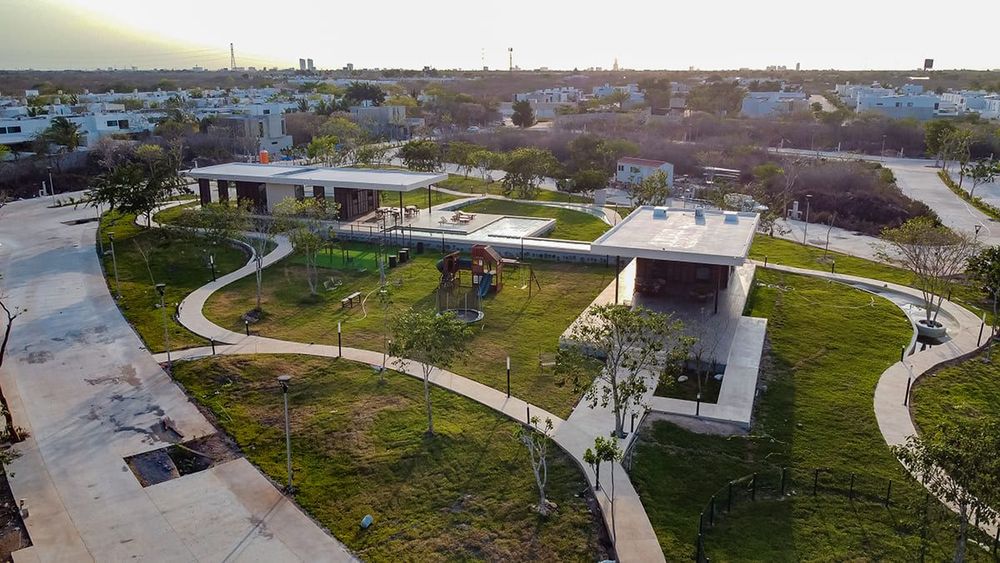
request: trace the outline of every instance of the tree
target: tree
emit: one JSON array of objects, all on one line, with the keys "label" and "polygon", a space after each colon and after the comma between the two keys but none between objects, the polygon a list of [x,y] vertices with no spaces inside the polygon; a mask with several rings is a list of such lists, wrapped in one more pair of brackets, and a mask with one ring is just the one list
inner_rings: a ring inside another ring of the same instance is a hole
[{"label": "tree", "polygon": [[331,166],[337,164],[341,159],[341,154],[338,150],[338,138],[331,135],[326,135],[313,138],[306,147],[306,154],[309,159],[313,161],[319,161]]},{"label": "tree", "polygon": [[536,122],[533,108],[528,100],[513,102],[512,107],[513,112],[512,119],[513,124],[522,128],[531,127]]},{"label": "tree", "polygon": [[319,126],[317,133],[320,136],[332,136],[336,138],[339,143],[352,148],[361,142],[365,137],[365,133],[359,125],[342,115],[335,115],[330,117]]},{"label": "tree", "polygon": [[602,462],[607,462],[611,463],[611,476],[612,490],[610,498],[611,503],[612,529],[612,542],[616,541],[614,502],[615,497],[614,484],[614,465],[622,460],[624,452],[620,448],[618,441],[613,438],[606,438],[602,436],[595,437],[593,449],[589,448],[584,452],[583,458],[584,462],[589,464],[595,470],[595,489],[600,490],[599,470]]},{"label": "tree", "polygon": [[[615,304],[591,305],[582,321],[574,324],[569,339],[571,345],[560,350],[557,357],[557,372],[565,378],[571,379],[577,388],[586,388],[584,397],[591,408],[611,406],[615,416],[615,436],[624,437],[624,422],[631,408],[640,406],[652,380],[658,380],[666,368],[676,365],[686,355],[691,343],[689,338],[683,335],[683,324],[670,316],[643,308]],[[604,360],[594,383],[589,380],[592,372],[587,356],[593,356]]]},{"label": "tree", "polygon": [[[6,294],[0,289],[0,308],[3,312],[5,317],[5,325],[2,340],[0,340],[0,367],[2,367],[4,362],[6,350],[15,320],[20,316],[26,312],[26,310],[9,304]],[[4,394],[0,391],[0,408],[5,419],[6,435],[10,442],[17,442],[23,440],[22,431],[19,427],[15,426],[10,409]]]},{"label": "tree", "polygon": [[385,91],[375,83],[367,82],[352,81],[347,87],[345,91],[344,98],[354,102],[355,104],[367,101],[376,106],[382,105],[386,97]]},{"label": "tree", "polygon": [[49,126],[40,134],[46,142],[60,146],[64,152],[72,152],[82,144],[83,135],[80,130],[80,125],[71,121],[67,117],[59,116],[52,119]]},{"label": "tree", "polygon": [[485,149],[480,149],[473,152],[469,155],[469,160],[477,170],[481,178],[485,181],[492,182],[492,178],[491,171],[503,167],[505,162],[503,153],[498,153]]},{"label": "tree", "polygon": [[547,450],[551,440],[551,436],[554,426],[550,418],[545,419],[544,425],[539,426],[539,417],[533,415],[528,424],[520,425],[515,432],[515,438],[526,447],[529,453],[529,460],[534,474],[539,495],[537,510],[540,514],[546,515],[550,512],[545,492],[547,481]]},{"label": "tree", "polygon": [[956,129],[945,134],[942,140],[941,153],[944,169],[948,170],[950,160],[961,161],[968,158],[969,151],[969,147],[971,140],[972,132],[967,130],[960,129]]},{"label": "tree", "polygon": [[931,326],[938,326],[936,319],[944,296],[953,285],[955,276],[960,273],[975,249],[975,241],[965,233],[951,230],[924,215],[909,220],[899,227],[883,229],[882,238],[885,242],[876,249],[876,254],[882,261],[893,262],[897,256],[904,267],[914,274],[917,288],[921,291],[924,304],[926,323]]},{"label": "tree", "polygon": [[567,185],[567,191],[578,193],[591,194],[597,190],[607,187],[611,174],[604,170],[587,169],[576,172],[571,178]]},{"label": "tree", "polygon": [[459,169],[464,171],[464,176],[467,178],[475,164],[471,159],[471,155],[481,148],[477,145],[462,141],[452,141],[448,143],[445,155],[445,160],[457,165]]},{"label": "tree", "polygon": [[695,86],[687,97],[687,106],[692,109],[719,115],[724,115],[738,112],[741,106],[743,98],[746,92],[738,83],[734,82],[711,82]]},{"label": "tree", "polygon": [[637,205],[653,205],[658,206],[665,205],[670,193],[669,179],[666,173],[661,170],[656,170],[632,188],[632,201]]},{"label": "tree", "polygon": [[924,125],[925,134],[924,139],[924,143],[928,154],[934,155],[936,161],[935,167],[943,154],[944,143],[945,137],[957,129],[953,122],[945,120],[931,120]]},{"label": "tree", "polygon": [[627,90],[621,89],[617,89],[601,100],[612,105],[618,105],[619,110],[624,110],[624,103],[628,102],[631,98],[631,94]]},{"label": "tree", "polygon": [[435,141],[429,140],[411,140],[402,146],[399,150],[398,155],[403,161],[405,166],[412,170],[430,172],[440,169],[442,156],[441,151],[441,147]]},{"label": "tree", "polygon": [[179,174],[180,156],[179,145],[168,151],[157,145],[140,145],[131,158],[99,176],[90,192],[92,206],[104,205],[110,210],[146,216],[147,226],[150,222],[152,211],[161,203],[178,191],[190,193],[190,189]]},{"label": "tree", "polygon": [[892,447],[894,452],[903,464],[922,481],[931,494],[956,508],[959,521],[958,533],[955,541],[954,562],[959,563],[965,560],[969,523],[985,523],[997,521],[998,514],[994,508],[1000,500],[1000,455],[1000,422],[992,420],[971,419],[960,424],[945,423],[922,436],[911,436],[904,445]]},{"label": "tree", "polygon": [[993,182],[1000,173],[1000,163],[991,159],[980,159],[975,161],[969,166],[963,166],[963,177],[966,173],[973,182],[972,187],[969,193],[972,198],[974,195],[975,189],[980,185]]},{"label": "tree", "polygon": [[319,252],[326,246],[326,222],[337,219],[340,205],[331,198],[311,198],[299,200],[295,198],[286,198],[274,206],[273,213],[283,227],[288,229],[287,235],[295,251],[302,255],[305,262],[307,282],[311,295],[317,295],[319,282],[318,263]]},{"label": "tree", "polygon": [[388,152],[388,147],[379,143],[370,143],[358,147],[353,151],[354,163],[361,166],[370,167],[381,164],[384,160]]},{"label": "tree", "polygon": [[430,391],[430,376],[434,369],[446,369],[467,346],[467,340],[472,334],[472,329],[452,312],[439,313],[430,309],[412,309],[399,315],[393,322],[393,338],[390,344],[390,352],[395,358],[394,363],[401,369],[405,369],[411,360],[419,364],[422,372],[428,425],[427,434],[433,435],[432,405]]},{"label": "tree", "polygon": [[506,154],[504,166],[505,176],[502,181],[505,196],[523,199],[531,199],[535,196],[539,183],[543,177],[556,174],[559,168],[559,163],[549,150],[530,147],[520,147]]},{"label": "tree", "polygon": [[[994,319],[998,318],[998,300],[1000,300],[1000,246],[990,246],[970,258],[967,265],[967,273],[971,279],[979,283],[983,289],[992,299],[992,309]],[[987,361],[991,360],[993,338],[990,338],[987,350]],[[993,323],[991,333],[992,337],[997,337],[997,324]]]}]

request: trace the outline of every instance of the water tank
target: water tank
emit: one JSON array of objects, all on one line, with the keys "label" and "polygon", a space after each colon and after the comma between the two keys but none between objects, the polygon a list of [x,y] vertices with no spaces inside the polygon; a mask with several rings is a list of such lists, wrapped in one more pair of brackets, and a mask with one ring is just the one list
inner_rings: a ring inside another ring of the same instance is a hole
[{"label": "water tank", "polygon": [[261,150],[259,153],[259,162],[263,164],[268,164],[269,162],[269,152],[266,150]]}]

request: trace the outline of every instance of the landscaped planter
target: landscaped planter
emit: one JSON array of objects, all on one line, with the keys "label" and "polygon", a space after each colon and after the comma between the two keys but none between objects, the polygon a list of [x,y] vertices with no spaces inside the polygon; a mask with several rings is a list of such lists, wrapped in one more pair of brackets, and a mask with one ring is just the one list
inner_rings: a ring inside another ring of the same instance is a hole
[{"label": "landscaped planter", "polygon": [[946,329],[943,324],[935,320],[919,319],[916,323],[918,335],[924,337],[938,339],[943,338],[946,334]]}]

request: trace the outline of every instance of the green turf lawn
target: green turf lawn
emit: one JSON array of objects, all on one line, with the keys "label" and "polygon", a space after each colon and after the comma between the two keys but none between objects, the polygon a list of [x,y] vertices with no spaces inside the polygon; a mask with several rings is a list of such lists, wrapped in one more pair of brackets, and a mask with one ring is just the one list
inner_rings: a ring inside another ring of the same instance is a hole
[{"label": "green turf lawn", "polygon": [[[592,516],[582,492],[588,488],[578,468],[570,458],[553,445],[550,450],[547,495],[559,508],[546,519],[531,510],[538,497],[526,449],[514,440],[516,423],[471,400],[439,389],[432,390],[436,436],[425,437],[426,419],[421,381],[390,371],[382,384],[369,366],[344,360],[295,356],[237,356],[178,363],[174,376],[196,401],[210,410],[222,428],[234,438],[249,459],[279,484],[286,480],[282,403],[274,378],[277,373],[292,375],[289,396],[296,501],[325,527],[366,561],[433,561],[482,560],[503,561],[596,561],[604,558],[597,539],[601,524]],[[367,513],[374,517],[373,526],[364,532],[358,525]]]},{"label": "green turf lawn", "polygon": [[[160,352],[165,350],[162,312],[158,307],[159,299],[154,282],[166,284],[165,302],[167,307],[170,344],[172,349],[204,345],[206,341],[190,332],[171,318],[177,304],[191,291],[212,280],[207,255],[214,254],[217,274],[220,276],[246,265],[247,257],[245,253],[229,245],[213,246],[203,238],[179,232],[141,228],[135,225],[134,216],[108,212],[102,216],[99,234],[106,251],[110,251],[107,233],[113,231],[122,296],[119,305],[125,317],[133,326],[151,351]],[[112,295],[117,294],[112,257],[109,252],[103,259],[105,276]],[[149,257],[149,269],[143,259],[139,248]]]},{"label": "green turf lawn", "polygon": [[176,222],[187,210],[192,210],[201,204],[199,200],[192,200],[191,202],[169,208],[153,215],[153,220],[161,224],[170,224]]},{"label": "green turf lawn", "polygon": [[[769,270],[757,270],[757,283],[747,305],[749,315],[768,318],[769,351],[762,376],[767,387],[757,407],[757,419],[750,437],[725,438],[692,433],[666,422],[655,422],[638,448],[631,475],[669,560],[679,560],[692,554],[699,513],[712,495],[732,479],[767,469],[772,480],[777,480],[777,467],[791,467],[796,494],[784,501],[760,502],[729,518],[707,535],[708,556],[717,561],[884,560],[915,560],[919,541],[912,528],[912,511],[903,507],[923,500],[923,489],[907,476],[882,439],[872,408],[873,391],[882,371],[898,359],[898,349],[910,339],[912,329],[903,314],[892,303],[837,283]],[[809,476],[814,467],[830,468],[843,476],[857,471],[872,492],[883,490],[888,479],[893,479],[894,510],[885,510],[875,503],[851,503],[839,495],[809,496]],[[950,546],[950,538],[944,536],[941,545]]]},{"label": "green turf lawn", "polygon": [[914,420],[920,429],[930,429],[944,422],[961,423],[967,420],[989,418],[1000,420],[1000,347],[995,347],[991,363],[984,363],[985,353],[975,356],[960,363],[946,367],[921,378],[912,391],[911,410]]},{"label": "green turf lawn", "polygon": [[600,219],[590,214],[579,211],[512,201],[493,199],[487,199],[462,207],[462,211],[470,213],[481,213],[533,217],[552,218],[556,220],[556,227],[545,237],[557,239],[592,241],[608,230],[610,226]]},{"label": "green turf lawn", "polygon": [[[542,289],[533,288],[530,300],[526,286],[527,269],[505,271],[505,284],[501,292],[489,295],[482,303],[487,317],[478,324],[467,355],[456,360],[451,370],[498,389],[506,390],[505,357],[510,354],[513,368],[512,394],[566,417],[579,397],[570,384],[561,384],[549,369],[539,369],[539,354],[554,353],[561,334],[613,279],[613,269],[602,266],[538,261],[532,264]],[[266,269],[263,282],[264,318],[252,328],[263,336],[306,342],[337,344],[337,322],[343,322],[344,345],[381,351],[386,317],[373,294],[380,282],[375,268],[360,273],[353,265],[346,269],[320,269],[320,281],[336,289],[309,296],[303,267],[295,263],[299,258],[292,256]],[[441,254],[414,255],[413,260],[387,272],[395,310],[411,307],[436,307],[440,275],[435,265]],[[244,330],[241,315],[254,307],[255,284],[251,276],[226,287],[212,296],[206,304],[205,315],[214,322],[233,330]],[[340,300],[356,290],[368,299],[364,307],[342,308]],[[461,301],[470,289],[466,286],[451,292],[452,302]],[[466,271],[462,282],[468,284],[469,277]],[[334,264],[340,262],[335,249]]]},{"label": "green turf lawn", "polygon": [[[476,176],[465,177],[460,175],[451,174],[449,179],[436,185],[442,188],[471,194],[486,195],[484,194],[504,195],[502,184],[498,182],[489,183]],[[585,203],[592,203],[593,199],[575,194],[539,189],[532,199],[539,201]]]},{"label": "green turf lawn", "polygon": [[[866,277],[912,287],[915,283],[914,276],[908,271],[899,267],[835,252],[826,252],[819,248],[761,234],[756,234],[750,253],[751,258],[762,261],[767,258],[767,262],[803,268],[830,271],[832,264],[837,273]],[[957,284],[952,295],[952,300],[980,315],[986,313],[988,318],[992,318],[992,308],[986,295],[972,284],[962,281]]]}]

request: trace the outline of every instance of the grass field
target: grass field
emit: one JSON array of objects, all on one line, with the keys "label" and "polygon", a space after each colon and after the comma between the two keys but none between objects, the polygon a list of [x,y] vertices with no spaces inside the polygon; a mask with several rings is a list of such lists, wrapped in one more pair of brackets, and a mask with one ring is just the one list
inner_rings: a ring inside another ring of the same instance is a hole
[{"label": "grass field", "polygon": [[[535,262],[533,266],[542,290],[534,288],[529,299],[526,268],[505,271],[505,287],[482,301],[486,318],[478,324],[467,355],[456,359],[451,370],[498,389],[506,389],[505,358],[510,354],[513,368],[512,393],[562,416],[567,416],[579,397],[570,384],[562,384],[550,371],[539,367],[539,353],[554,353],[560,335],[570,324],[613,279],[613,270],[602,266],[547,262]],[[378,305],[372,294],[378,287],[378,274],[373,268],[361,273],[356,268],[320,270],[320,280],[337,289],[309,296],[303,269],[292,256],[264,270],[264,318],[252,328],[263,336],[300,341],[333,344],[337,342],[337,322],[343,322],[343,344],[368,349],[381,350],[388,315]],[[412,307],[436,307],[440,275],[434,264],[441,256],[435,253],[414,256],[413,260],[388,272],[394,311]],[[224,288],[209,299],[205,309],[206,316],[221,326],[236,330],[243,330],[241,315],[254,307],[254,280],[246,278]],[[356,290],[367,298],[366,305],[343,309],[339,300]],[[466,286],[449,293],[452,303],[461,302],[470,288]]]},{"label": "grass field", "polygon": [[[780,502],[760,503],[731,518],[709,534],[706,546],[709,556],[717,561],[884,560],[915,560],[920,538],[912,530],[912,513],[902,508],[924,500],[922,488],[906,475],[882,439],[872,408],[873,390],[883,370],[897,360],[899,347],[909,341],[912,329],[901,312],[889,302],[848,287],[818,279],[758,269],[757,284],[748,302],[748,314],[768,318],[770,350],[763,365],[766,389],[758,405],[754,432],[748,437],[727,438],[695,434],[663,421],[652,424],[636,454],[631,475],[669,560],[692,555],[699,513],[712,495],[732,479],[758,471],[790,467],[796,494]],[[827,468],[842,476],[857,472],[872,490],[884,490],[888,479],[893,479],[894,511],[873,503],[852,503],[839,496],[808,496],[808,476],[816,467]],[[949,547],[950,538],[945,537],[942,549]]]},{"label": "grass field", "polygon": [[984,363],[985,353],[970,358],[958,364],[946,367],[921,378],[912,390],[911,413],[919,429],[930,429],[944,422],[961,423],[968,420],[991,418],[1000,421],[1000,348],[995,347],[992,362]]},{"label": "grass field", "polygon": [[[489,183],[475,176],[466,177],[452,174],[447,181],[437,184],[442,188],[471,194],[484,195],[488,194],[497,195],[504,195],[501,182]],[[540,201],[584,203],[591,203],[593,199],[575,194],[539,189],[532,199]]]},{"label": "grass field", "polygon": [[[809,269],[830,271],[832,264],[837,273],[866,277],[912,287],[915,283],[914,275],[903,268],[835,252],[826,252],[822,249],[764,235],[758,234],[754,239],[750,254],[750,258],[763,261],[766,257],[768,262]],[[952,300],[979,314],[986,313],[988,319],[992,317],[991,307],[984,293],[969,283],[960,281],[954,289]]]},{"label": "grass field", "polygon": [[[151,351],[160,352],[165,350],[162,313],[159,307],[159,297],[155,289],[155,283],[166,283],[165,301],[167,308],[171,349],[204,345],[206,341],[190,332],[172,319],[175,307],[188,293],[213,279],[208,261],[209,254],[214,255],[217,275],[222,275],[243,266],[248,258],[242,251],[229,245],[213,246],[204,239],[193,235],[159,229],[146,229],[135,226],[134,216],[108,212],[102,218],[99,233],[105,249],[109,252],[108,232],[114,233],[117,264],[122,296],[119,305],[125,317],[133,326]],[[112,295],[117,294],[112,256],[108,253],[103,258],[105,276]],[[144,252],[148,258],[148,266],[142,256]]]},{"label": "grass field", "polygon": [[552,218],[556,220],[556,227],[545,237],[557,239],[593,241],[611,227],[599,218],[584,212],[568,209],[496,199],[487,199],[462,207],[463,211],[471,213],[482,213],[502,215],[512,215],[532,217]]},{"label": "grass field", "polygon": [[[413,205],[421,209],[428,208],[427,189],[419,189],[409,192],[403,193],[403,206]],[[445,193],[431,189],[431,205],[434,206],[450,202],[461,198],[455,195]],[[388,207],[399,207],[399,194],[394,192],[382,191],[381,196],[380,205]]]},{"label": "grass field", "polygon": [[[382,384],[369,366],[344,360],[293,356],[221,357],[177,364],[174,376],[197,402],[211,410],[220,426],[239,443],[247,457],[279,484],[286,478],[281,395],[274,380],[276,373],[292,375],[289,397],[296,502],[366,561],[450,561],[463,560],[522,561],[596,561],[605,558],[598,541],[600,522],[590,513],[585,498],[586,483],[575,464],[555,446],[550,449],[547,496],[560,508],[545,519],[531,509],[538,497],[526,449],[513,438],[516,423],[468,399],[436,388],[432,392],[437,436],[425,437],[426,420],[421,381],[391,371]],[[360,530],[360,520],[369,513],[375,521],[368,530]]]}]

